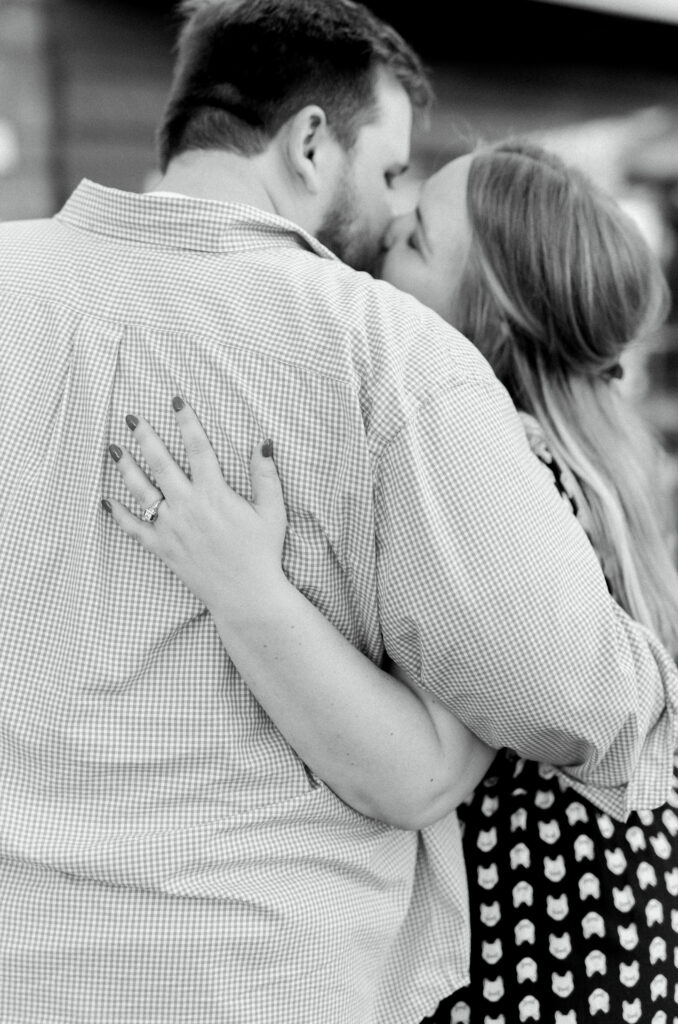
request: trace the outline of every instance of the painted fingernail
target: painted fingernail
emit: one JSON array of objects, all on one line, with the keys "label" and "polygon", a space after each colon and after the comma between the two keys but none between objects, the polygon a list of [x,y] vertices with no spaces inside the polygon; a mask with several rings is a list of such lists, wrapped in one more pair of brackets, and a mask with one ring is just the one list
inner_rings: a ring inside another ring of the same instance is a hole
[{"label": "painted fingernail", "polygon": [[109,445],[109,452],[111,456],[116,464],[122,457],[123,453],[121,448],[114,444]]},{"label": "painted fingernail", "polygon": [[125,418],[128,428],[133,431],[137,426],[139,421],[137,417],[131,414],[127,414]]},{"label": "painted fingernail", "polygon": [[101,505],[104,510],[108,513],[112,513],[112,507],[110,503],[107,499],[102,499],[101,501]]},{"label": "painted fingernail", "polygon": [[175,396],[172,400],[172,404],[174,411],[179,412],[184,407],[184,403],[183,399],[179,396]]},{"label": "painted fingernail", "polygon": [[266,439],[262,444],[261,449],[261,453],[264,457],[268,458],[272,457],[273,453],[273,443],[271,439]]}]

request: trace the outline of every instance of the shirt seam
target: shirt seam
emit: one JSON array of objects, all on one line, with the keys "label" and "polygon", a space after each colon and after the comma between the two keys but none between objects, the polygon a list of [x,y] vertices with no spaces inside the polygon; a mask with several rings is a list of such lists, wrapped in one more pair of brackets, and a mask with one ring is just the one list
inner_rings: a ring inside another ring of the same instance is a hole
[{"label": "shirt seam", "polygon": [[[160,334],[167,334],[176,337],[216,340],[203,333],[157,326],[154,322],[141,319],[120,319],[103,316],[61,300],[52,301],[35,292],[22,289],[16,289],[3,285],[0,289],[0,294],[10,295],[33,300],[45,307],[53,307],[67,310],[80,317],[87,317],[98,323],[124,331],[136,327],[146,327]],[[240,352],[298,370],[314,379],[329,380],[353,389],[358,397],[361,377],[356,372],[350,376],[344,377],[329,372],[325,373],[302,364],[271,353],[264,354],[228,339],[225,343]]]},{"label": "shirt seam", "polygon": [[459,379],[449,375],[442,382],[438,382],[424,394],[415,399],[416,403],[394,435],[389,438],[379,432],[375,431],[384,443],[383,449],[376,459],[375,472],[375,481],[382,468],[403,435],[420,415],[424,409],[432,406],[447,395],[462,388],[475,387],[486,393],[490,393],[490,382],[476,374],[472,374]]}]

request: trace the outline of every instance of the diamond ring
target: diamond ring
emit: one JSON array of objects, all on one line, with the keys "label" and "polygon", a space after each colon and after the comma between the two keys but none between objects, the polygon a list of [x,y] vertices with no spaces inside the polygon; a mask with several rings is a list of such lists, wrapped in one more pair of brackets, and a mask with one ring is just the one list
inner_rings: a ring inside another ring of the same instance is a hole
[{"label": "diamond ring", "polygon": [[161,496],[143,510],[142,517],[141,517],[144,522],[154,523],[158,516],[158,510],[161,503],[165,500],[163,495]]}]

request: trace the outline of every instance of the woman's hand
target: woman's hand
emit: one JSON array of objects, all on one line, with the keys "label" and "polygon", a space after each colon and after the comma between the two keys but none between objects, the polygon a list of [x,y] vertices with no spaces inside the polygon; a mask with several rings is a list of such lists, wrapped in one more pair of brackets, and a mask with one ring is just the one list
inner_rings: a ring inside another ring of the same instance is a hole
[{"label": "woman's hand", "polygon": [[223,606],[230,593],[237,603],[247,594],[262,595],[268,586],[282,577],[281,557],[287,522],[279,478],[273,461],[271,441],[266,441],[253,452],[250,465],[253,499],[251,503],[237,494],[225,481],[215,454],[195,413],[181,398],[175,397],[172,403],[189,460],[190,478],[178,466],[163,443],[146,421],[131,415],[126,418],[158,486],[152,483],[129,452],[116,445],[111,445],[110,453],[130,493],[147,510],[159,501],[156,519],[144,521],[131,514],[127,508],[113,499],[105,499],[102,503],[122,529],[164,562],[209,607],[217,601]]}]

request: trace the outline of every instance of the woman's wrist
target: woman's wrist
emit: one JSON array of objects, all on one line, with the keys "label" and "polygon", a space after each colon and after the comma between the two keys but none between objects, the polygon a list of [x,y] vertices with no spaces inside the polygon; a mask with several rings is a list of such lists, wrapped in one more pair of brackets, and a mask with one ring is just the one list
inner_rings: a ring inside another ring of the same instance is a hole
[{"label": "woman's wrist", "polygon": [[282,613],[289,605],[290,597],[296,591],[285,575],[281,567],[259,574],[250,574],[236,585],[217,585],[204,593],[202,599],[211,615],[219,624],[220,630],[232,636],[249,636],[273,621],[278,621]]}]

